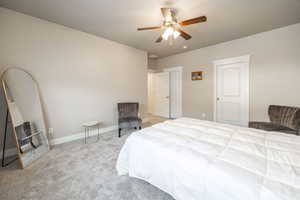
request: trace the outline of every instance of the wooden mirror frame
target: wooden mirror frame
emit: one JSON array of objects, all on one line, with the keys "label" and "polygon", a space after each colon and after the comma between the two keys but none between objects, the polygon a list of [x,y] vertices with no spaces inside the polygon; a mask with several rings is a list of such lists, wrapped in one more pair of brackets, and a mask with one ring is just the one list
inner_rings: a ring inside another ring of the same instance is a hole
[{"label": "wooden mirror frame", "polygon": [[[45,113],[44,108],[42,104],[41,95],[39,85],[35,78],[33,77],[34,76],[24,69],[19,67],[7,67],[1,74],[1,80],[2,86],[4,93],[5,100],[9,115],[9,117],[11,120],[12,127],[14,139],[17,150],[17,155],[21,169],[24,169],[25,167],[21,157],[20,148],[18,141],[17,135],[14,122],[12,119],[11,112],[9,106],[9,101],[8,96],[5,85],[4,76],[9,70],[19,70],[23,72],[29,76],[31,78],[35,85],[34,86],[37,93],[38,98],[40,109],[41,107],[42,121],[44,123],[45,131],[45,137],[47,138],[48,142],[48,150],[50,150],[50,142],[48,132],[48,126],[45,119]],[[34,160],[27,166],[26,167],[30,166],[31,164],[37,160],[38,159]]]}]

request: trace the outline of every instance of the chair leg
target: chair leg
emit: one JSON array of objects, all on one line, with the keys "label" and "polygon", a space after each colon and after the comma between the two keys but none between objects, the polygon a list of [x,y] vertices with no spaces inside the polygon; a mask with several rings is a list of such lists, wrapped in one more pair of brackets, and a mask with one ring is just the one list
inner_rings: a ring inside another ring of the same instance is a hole
[{"label": "chair leg", "polygon": [[87,131],[87,128],[85,126],[85,134],[84,143],[86,144]]},{"label": "chair leg", "polygon": [[99,141],[100,137],[100,125],[98,123],[98,130],[97,141]]},{"label": "chair leg", "polygon": [[119,128],[118,133],[119,133],[118,136],[120,139],[121,135],[121,128]]},{"label": "chair leg", "polygon": [[141,130],[141,126],[139,126],[139,130]]}]

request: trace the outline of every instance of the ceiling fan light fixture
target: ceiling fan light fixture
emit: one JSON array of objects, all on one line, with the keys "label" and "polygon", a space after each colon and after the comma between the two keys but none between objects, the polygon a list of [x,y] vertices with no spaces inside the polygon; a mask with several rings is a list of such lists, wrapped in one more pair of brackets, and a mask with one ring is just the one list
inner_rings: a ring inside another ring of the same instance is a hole
[{"label": "ceiling fan light fixture", "polygon": [[202,16],[182,21],[178,21],[177,17],[176,16],[176,10],[171,8],[161,8],[161,12],[164,19],[161,25],[160,26],[146,27],[136,29],[139,30],[137,31],[162,29],[163,31],[155,42],[158,43],[162,42],[162,40],[168,40],[172,41],[176,39],[180,36],[186,40],[188,40],[192,38],[193,37],[181,29],[181,27],[199,23],[202,23],[207,21],[207,17],[206,16]]},{"label": "ceiling fan light fixture", "polygon": [[172,16],[166,16],[165,19],[166,22],[172,22],[173,19]]},{"label": "ceiling fan light fixture", "polygon": [[168,40],[169,36],[173,35],[174,32],[174,28],[172,27],[168,27],[164,32],[162,36],[164,38],[162,39]]},{"label": "ceiling fan light fixture", "polygon": [[174,40],[175,39],[180,35],[180,31],[179,33],[176,29],[173,33]]},{"label": "ceiling fan light fixture", "polygon": [[169,35],[165,33],[164,34],[163,32],[162,37],[164,40],[168,40]]}]

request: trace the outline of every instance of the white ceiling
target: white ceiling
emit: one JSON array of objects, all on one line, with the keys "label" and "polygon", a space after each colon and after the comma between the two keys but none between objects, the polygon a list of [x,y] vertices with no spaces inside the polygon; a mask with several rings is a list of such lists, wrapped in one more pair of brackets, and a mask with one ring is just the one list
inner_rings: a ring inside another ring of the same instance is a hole
[{"label": "white ceiling", "polygon": [[[23,13],[90,33],[115,41],[144,50],[162,57],[235,39],[261,32],[293,24],[300,22],[300,0],[169,0],[165,1],[159,0],[70,0],[66,1],[62,0],[0,0],[0,6],[12,9]],[[170,7],[178,9],[178,15],[181,20],[197,17],[205,14],[209,20],[205,23],[192,25],[184,28],[193,38],[187,42],[181,38],[177,39],[171,47],[167,42],[159,43],[154,42],[159,35],[160,31],[158,30],[138,32],[135,28],[139,27],[160,25],[162,19],[160,11],[160,7]],[[188,48],[182,49],[185,44]]]}]

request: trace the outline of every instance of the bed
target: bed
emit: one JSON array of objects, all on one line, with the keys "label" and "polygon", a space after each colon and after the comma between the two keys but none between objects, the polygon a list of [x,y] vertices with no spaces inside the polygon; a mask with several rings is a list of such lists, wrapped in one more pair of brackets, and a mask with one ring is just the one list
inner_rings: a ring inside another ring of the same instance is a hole
[{"label": "bed", "polygon": [[144,180],[168,193],[177,200],[300,200],[300,137],[276,132],[270,132],[207,121],[188,118],[180,118],[175,120],[170,120],[136,132],[129,136],[121,150],[117,162],[116,168],[119,175],[126,175]]}]

